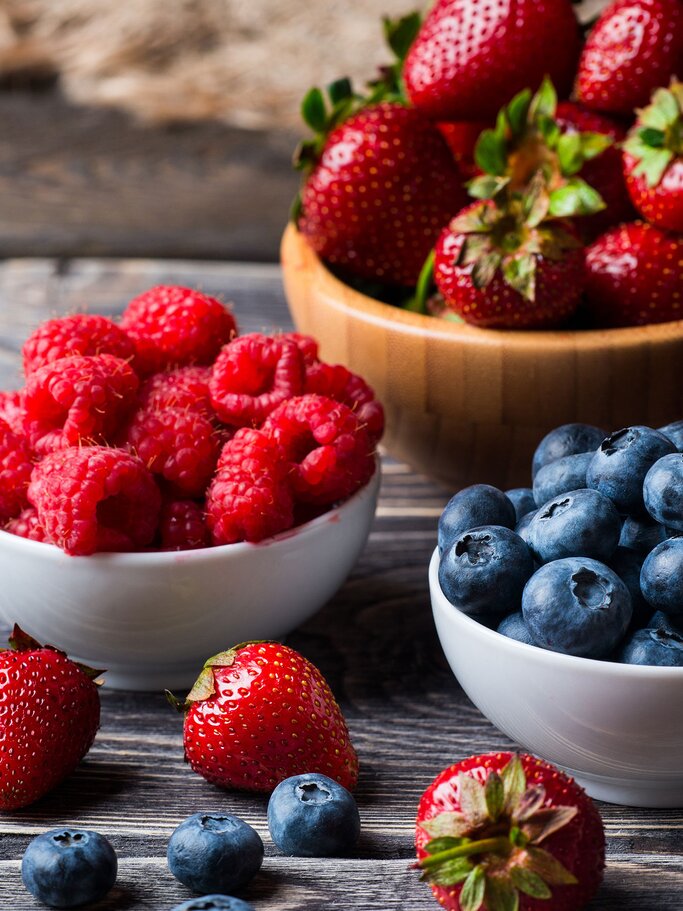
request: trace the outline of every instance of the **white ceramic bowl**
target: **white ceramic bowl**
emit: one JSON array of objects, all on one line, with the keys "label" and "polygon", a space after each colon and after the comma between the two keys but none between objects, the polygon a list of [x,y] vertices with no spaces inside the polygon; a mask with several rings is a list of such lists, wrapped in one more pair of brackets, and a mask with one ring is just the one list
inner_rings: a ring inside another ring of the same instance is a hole
[{"label": "white ceramic bowl", "polygon": [[569,771],[594,798],[624,805],[650,807],[683,807],[683,669],[635,666],[568,656],[517,642],[483,626],[452,606],[441,590],[438,580],[439,553],[437,548],[430,563],[429,580],[434,618],[443,649],[453,672],[471,700],[492,723],[523,748]]},{"label": "white ceramic bowl", "polygon": [[145,690],[190,687],[207,657],[240,642],[255,639],[279,639],[317,611],[338,590],[366,544],[375,510],[380,480],[379,464],[371,481],[343,504],[320,517],[260,544],[241,543],[191,551],[93,555],[71,558],[56,547],[0,532],[0,611],[7,625],[16,622],[40,641],[59,646],[71,656],[94,667],[107,668],[106,683],[111,688]]}]

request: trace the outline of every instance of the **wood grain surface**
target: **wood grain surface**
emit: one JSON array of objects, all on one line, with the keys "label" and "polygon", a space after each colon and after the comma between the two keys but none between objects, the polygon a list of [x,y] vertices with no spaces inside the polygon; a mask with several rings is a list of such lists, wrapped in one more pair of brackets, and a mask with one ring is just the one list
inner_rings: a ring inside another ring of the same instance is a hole
[{"label": "wood grain surface", "polygon": [[[121,859],[117,887],[96,911],[165,911],[190,896],[165,867],[165,849],[169,835],[184,817],[199,810],[236,812],[255,826],[264,839],[267,854],[262,872],[243,893],[259,911],[322,911],[325,907],[353,911],[417,911],[436,908],[430,892],[411,869],[414,813],[420,793],[443,767],[461,756],[510,745],[467,700],[446,666],[432,626],[426,580],[426,566],[435,542],[436,519],[449,493],[396,462],[386,458],[380,506],[367,548],[340,594],[288,641],[321,667],[342,704],[363,767],[357,794],[363,825],[363,837],[355,857],[333,860],[281,858],[266,833],[264,798],[223,792],[207,784],[182,763],[181,723],[160,695],[102,692],[102,727],[89,757],[69,780],[33,807],[0,818],[0,911],[26,911],[40,907],[21,886],[20,859],[30,838],[48,828],[68,824],[95,828],[110,838]],[[46,316],[87,308],[113,315],[132,295],[161,280],[197,285],[233,301],[243,329],[274,329],[289,324],[276,267],[178,262],[80,260],[58,264],[50,260],[7,261],[0,269],[0,386],[19,385],[18,352],[25,334]],[[600,804],[609,840],[606,880],[590,911],[680,911],[683,907],[683,811],[637,810]]]}]

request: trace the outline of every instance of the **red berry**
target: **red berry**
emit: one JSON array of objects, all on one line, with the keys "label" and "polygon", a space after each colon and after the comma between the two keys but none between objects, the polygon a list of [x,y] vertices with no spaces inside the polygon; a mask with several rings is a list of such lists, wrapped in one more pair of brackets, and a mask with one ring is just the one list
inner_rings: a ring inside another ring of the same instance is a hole
[{"label": "red berry", "polygon": [[136,366],[141,373],[149,374],[170,368],[193,364],[211,364],[223,345],[236,335],[237,330],[233,316],[218,300],[195,290],[178,286],[157,286],[132,299],[123,315],[121,325],[133,340],[136,348]]},{"label": "red berry", "polygon": [[211,543],[202,505],[192,500],[180,499],[165,501],[162,505],[159,522],[159,530],[161,545],[164,550],[187,550],[208,547]]},{"label": "red berry", "polygon": [[26,432],[25,424],[26,414],[23,402],[23,394],[19,391],[0,391],[0,419],[6,422],[14,433],[24,437]]},{"label": "red berry", "polygon": [[230,441],[223,446],[218,460],[217,471],[243,472],[255,476],[265,470],[272,472],[279,471],[283,477],[289,472],[290,466],[286,465],[282,449],[277,441],[263,431],[250,428],[239,428]]},{"label": "red berry", "polygon": [[141,385],[138,397],[139,404],[142,409],[161,410],[167,408],[176,408],[197,411],[208,417],[215,417],[210,401],[209,384],[211,373],[211,366],[189,366],[154,374],[146,379]]},{"label": "red berry", "polygon": [[345,405],[323,396],[306,395],[286,401],[268,417],[263,429],[279,443],[287,460],[293,464],[291,481],[296,498],[309,503],[327,505],[345,499],[368,482],[375,471],[374,446],[367,432],[354,412]]},{"label": "red berry", "polygon": [[304,365],[303,356],[297,343],[284,337],[269,338],[259,334],[253,334],[240,337],[224,347],[215,362],[209,386],[212,404],[220,419],[228,424],[236,426],[256,426],[261,424],[272,410],[287,399],[302,392],[304,380]]},{"label": "red berry", "polygon": [[100,551],[133,551],[151,544],[155,535],[161,498],[156,484],[140,459],[122,450],[95,446],[59,450],[48,455],[34,470],[28,494],[29,501],[36,507],[40,521],[50,539],[70,555],[85,555]]},{"label": "red berry", "polygon": [[463,176],[469,179],[481,172],[474,160],[475,147],[482,131],[491,126],[488,122],[480,121],[476,122],[466,121],[443,121],[437,124],[439,130],[446,141]]},{"label": "red berry", "polygon": [[112,439],[134,405],[138,386],[138,378],[127,362],[108,354],[92,356],[74,356],[49,363],[32,373],[27,382],[23,398],[26,415],[27,435],[32,446],[41,454],[65,447],[104,443]]},{"label": "red berry", "polygon": [[22,511],[18,516],[10,521],[5,527],[5,531],[12,534],[32,540],[40,542],[48,542],[48,539],[39,519],[37,511],[34,507],[29,506]]},{"label": "red berry", "polygon": [[29,805],[51,790],[72,772],[91,747],[99,725],[100,709],[97,687],[90,676],[99,674],[70,661],[64,653],[50,646],[43,647],[15,627],[10,643],[13,648],[0,651],[0,788],[0,810],[12,810]]},{"label": "red berry", "polygon": [[343,403],[353,410],[372,440],[376,443],[381,438],[384,428],[384,413],[382,405],[376,400],[372,389],[361,377],[353,373],[343,366],[320,363],[308,365],[306,371],[305,392],[325,396]]},{"label": "red berry", "polygon": [[292,649],[275,642],[245,644],[221,653],[208,661],[185,703],[184,742],[185,754],[191,768],[209,781],[222,787],[270,793],[285,778],[305,772],[323,773],[351,790],[357,782],[358,762],[343,715],[325,679],[314,665]]},{"label": "red berry", "polygon": [[32,454],[25,440],[13,432],[5,422],[0,420],[0,523],[18,515],[24,507],[28,505],[27,492],[33,468]]},{"label": "red berry", "polygon": [[135,350],[132,341],[123,329],[106,317],[95,314],[76,314],[69,316],[52,319],[41,324],[27,339],[22,350],[25,376],[28,376],[42,366],[65,357],[109,354],[124,360],[132,360]]},{"label": "red berry", "polygon": [[305,365],[315,363],[319,360],[318,343],[313,337],[296,332],[283,333],[279,338],[288,341],[293,341],[300,350],[304,360]]}]

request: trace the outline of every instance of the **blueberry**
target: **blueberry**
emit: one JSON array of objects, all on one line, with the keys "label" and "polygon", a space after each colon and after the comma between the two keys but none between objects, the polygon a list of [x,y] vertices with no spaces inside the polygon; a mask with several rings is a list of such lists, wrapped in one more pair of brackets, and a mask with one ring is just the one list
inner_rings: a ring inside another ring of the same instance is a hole
[{"label": "blueberry", "polygon": [[172,911],[254,911],[253,906],[243,900],[225,895],[214,894],[204,896],[200,898],[191,899],[175,907]]},{"label": "blueberry", "polygon": [[611,557],[617,546],[621,529],[621,519],[611,500],[594,490],[580,489],[571,491],[547,502],[537,511],[528,528],[528,536],[531,549],[539,562],[544,563],[572,556],[583,556],[605,561]]},{"label": "blueberry", "polygon": [[327,857],[344,855],[353,849],[360,835],[360,820],[356,802],[348,790],[333,780],[321,774],[310,774],[294,775],[277,785],[270,798],[267,813],[269,831],[275,844],[285,855],[303,857]]},{"label": "blueberry", "polygon": [[679,622],[679,618],[683,618],[683,536],[677,536],[666,540],[653,549],[643,563],[640,581],[642,593],[651,606],[656,610],[671,614],[675,622]]},{"label": "blueberry", "polygon": [[532,464],[532,478],[544,466],[560,458],[567,456],[596,450],[606,436],[605,431],[592,425],[577,423],[569,423],[556,428],[546,435],[539,444],[534,454]]},{"label": "blueberry", "polygon": [[438,531],[438,542],[440,553],[444,552],[462,533],[472,528],[487,525],[497,525],[513,529],[516,519],[514,506],[502,491],[489,485],[477,484],[465,488],[453,496],[446,506],[439,520]]},{"label": "blueberry", "polygon": [[648,512],[655,520],[668,528],[683,533],[683,453],[676,453],[664,456],[652,465],[645,477],[643,491],[644,501]]},{"label": "blueberry", "polygon": [[[534,510],[538,507],[534,499],[533,490],[530,488],[514,488],[504,492],[512,503],[515,510],[516,520],[518,522],[529,512]],[[500,524],[498,523],[483,523],[486,524]]]},{"label": "blueberry", "polygon": [[237,890],[251,880],[261,867],[264,853],[263,843],[256,831],[239,817],[228,815],[204,813],[197,813],[185,819],[175,830],[168,843],[167,858],[170,870],[177,879],[189,888],[198,893],[229,893]]},{"label": "blueberry", "polygon": [[659,432],[660,432],[669,438],[676,447],[679,452],[683,452],[683,420],[679,420],[671,423],[659,428]]},{"label": "blueberry", "polygon": [[529,545],[528,530],[532,520],[536,514],[537,510],[533,510],[522,517],[515,527],[514,531],[517,534]]},{"label": "blueberry", "polygon": [[519,609],[523,587],[533,572],[533,559],[529,548],[519,535],[509,529],[498,526],[483,526],[468,531],[459,537],[442,556],[439,569],[439,581],[444,594],[455,607],[483,622],[497,620],[506,614]]},{"label": "blueberry", "polygon": [[522,604],[523,616],[537,645],[561,653],[590,658],[601,658],[609,655],[624,635],[631,619],[632,611],[628,589],[613,571],[598,561],[586,558],[566,558],[543,565],[531,578],[524,589]]},{"label": "blueberry", "polygon": [[619,652],[617,659],[624,664],[683,667],[683,637],[676,632],[659,629],[643,629],[636,631]]},{"label": "blueberry", "polygon": [[647,625],[652,613],[652,608],[645,599],[640,588],[640,576],[644,555],[619,546],[609,561],[608,565],[619,577],[624,583],[629,591],[633,612],[631,626],[634,629],[643,627]]},{"label": "blueberry", "polygon": [[620,546],[636,551],[644,556],[669,536],[663,526],[650,520],[639,520],[627,516],[623,523],[619,542]]},{"label": "blueberry", "polygon": [[567,492],[586,487],[586,471],[593,457],[592,451],[563,457],[552,462],[540,469],[535,476],[533,484],[533,493],[536,507],[540,507],[549,500]]},{"label": "blueberry", "polygon": [[116,881],[117,871],[117,857],[109,841],[97,832],[77,829],[59,828],[47,832],[33,839],[28,846],[22,860],[21,872],[24,885],[33,896],[48,906],[58,908],[70,908],[99,901],[110,891]]},{"label": "blueberry", "polygon": [[503,635],[521,642],[532,645],[535,644],[521,611],[517,611],[505,617],[497,627],[497,631]]},{"label": "blueberry", "polygon": [[643,482],[651,466],[660,458],[676,451],[672,442],[660,432],[644,426],[632,426],[613,433],[602,442],[588,468],[587,475],[587,486],[597,490],[611,499],[622,514],[638,517],[647,517],[643,499]]},{"label": "blueberry", "polygon": [[662,629],[669,632],[674,632],[683,637],[683,617],[678,618],[677,620],[673,618],[661,611],[657,611],[652,616],[646,626],[652,629]]}]

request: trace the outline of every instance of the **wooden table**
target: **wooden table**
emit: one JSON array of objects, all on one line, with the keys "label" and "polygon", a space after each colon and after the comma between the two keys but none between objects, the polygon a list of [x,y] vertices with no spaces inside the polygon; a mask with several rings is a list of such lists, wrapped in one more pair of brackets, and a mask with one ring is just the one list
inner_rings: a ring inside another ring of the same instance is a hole
[{"label": "wooden table", "polygon": [[[357,793],[363,825],[362,841],[355,857],[331,861],[280,857],[270,841],[265,823],[266,799],[216,790],[182,764],[181,721],[160,695],[102,691],[102,727],[88,758],[68,781],[34,806],[0,818],[0,911],[22,911],[39,907],[21,886],[19,861],[30,838],[50,827],[68,825],[91,826],[109,837],[120,856],[118,886],[97,909],[165,911],[189,895],[170,875],[164,858],[168,836],[184,817],[199,810],[235,812],[257,828],[267,845],[263,871],[244,893],[258,911],[321,911],[324,907],[351,911],[436,909],[429,890],[411,869],[414,812],[421,792],[444,766],[471,753],[509,747],[509,741],[487,722],[462,693],[444,661],[432,624],[426,581],[427,562],[435,543],[436,519],[449,494],[402,465],[385,458],[380,506],[367,548],[341,592],[314,618],[288,640],[321,668],[343,706],[362,763]],[[233,301],[243,330],[271,330],[289,325],[276,267],[188,262],[77,260],[15,260],[0,266],[0,386],[19,385],[18,352],[24,336],[47,316],[87,308],[109,314],[117,314],[132,295],[161,280],[194,285]],[[600,805],[609,838],[606,882],[591,908],[595,911],[661,911],[683,908],[683,811],[640,810]]]}]

